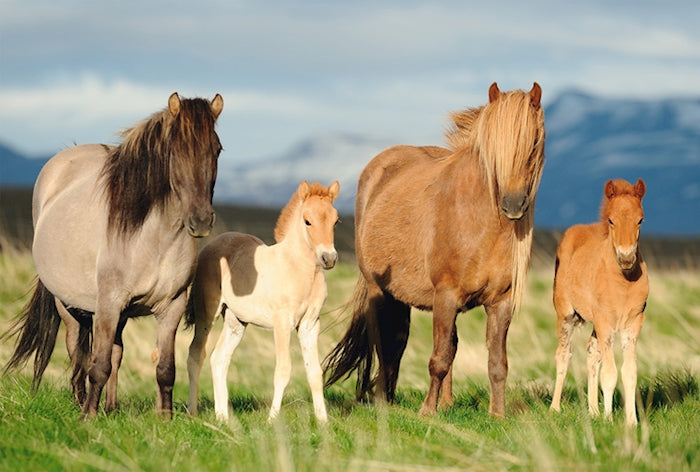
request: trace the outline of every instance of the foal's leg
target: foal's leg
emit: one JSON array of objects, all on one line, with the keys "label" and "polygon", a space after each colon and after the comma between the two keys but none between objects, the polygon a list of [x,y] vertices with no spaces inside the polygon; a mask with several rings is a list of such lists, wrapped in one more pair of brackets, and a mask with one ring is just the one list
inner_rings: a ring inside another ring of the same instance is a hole
[{"label": "foal's leg", "polygon": [[123,353],[123,343],[122,334],[128,318],[122,318],[119,322],[116,333],[112,351],[112,357],[111,361],[112,365],[112,370],[106,385],[105,394],[105,411],[111,411],[116,409],[117,401],[118,372],[121,364]]},{"label": "foal's leg", "polygon": [[621,373],[624,392],[625,415],[627,425],[633,426],[637,424],[636,410],[635,405],[637,376],[636,345],[637,340],[644,318],[644,314],[642,313],[634,319],[632,323],[621,332],[621,340],[623,356],[623,360],[621,368]]},{"label": "foal's leg", "polygon": [[560,404],[563,387],[572,353],[571,344],[571,339],[576,323],[576,314],[562,315],[558,313],[557,326],[558,340],[558,345],[555,356],[556,364],[556,375],[555,386],[552,398],[551,409],[556,411],[560,411]]},{"label": "foal's leg", "polygon": [[327,415],[324,397],[323,396],[323,374],[320,364],[318,353],[318,337],[320,330],[320,321],[317,314],[309,314],[311,319],[303,319],[297,331],[300,344],[308,381],[312,395],[315,415],[318,420],[322,422],[327,422]]},{"label": "foal's leg", "polygon": [[420,415],[431,415],[436,414],[438,398],[443,381],[452,367],[457,348],[454,343],[456,327],[455,323],[457,314],[457,302],[451,290],[442,290],[438,288],[435,294],[433,308],[433,339],[434,345],[429,364],[430,384],[428,392],[419,412]]},{"label": "foal's leg", "polygon": [[613,396],[617,381],[617,370],[614,357],[613,344],[613,339],[614,333],[606,331],[602,332],[598,329],[598,345],[600,352],[601,369],[600,370],[600,378],[601,388],[603,392],[604,412],[606,418],[611,418],[612,414],[612,408]]},{"label": "foal's leg", "polygon": [[268,421],[275,419],[278,415],[280,410],[284,391],[289,381],[291,374],[291,363],[290,346],[291,328],[287,323],[279,322],[273,327],[276,358],[274,374],[274,387],[272,404],[269,414]]},{"label": "foal's leg", "polygon": [[198,411],[197,398],[198,400],[198,387],[202,365],[206,356],[206,347],[209,335],[217,314],[221,312],[222,306],[218,301],[212,301],[210,310],[202,298],[203,294],[199,291],[196,280],[193,285],[191,294],[194,313],[194,335],[190,345],[187,363],[189,383],[189,388],[188,411],[190,415],[197,415]]},{"label": "foal's leg", "polygon": [[599,416],[599,411],[598,391],[599,389],[599,378],[601,362],[601,355],[596,331],[594,329],[586,346],[587,356],[588,385],[587,389],[588,405],[589,414],[593,416]]},{"label": "foal's leg", "polygon": [[224,316],[224,325],[221,333],[210,359],[215,403],[215,412],[217,420],[225,422],[228,418],[228,400],[227,375],[232,355],[242,339],[245,332],[246,326],[239,321],[233,313],[229,309]]},{"label": "foal's leg", "polygon": [[490,384],[490,402],[489,413],[495,417],[505,417],[505,387],[508,370],[508,364],[506,348],[507,333],[512,319],[512,303],[507,299],[494,305],[486,306],[487,320],[486,332],[488,353],[488,369]]}]

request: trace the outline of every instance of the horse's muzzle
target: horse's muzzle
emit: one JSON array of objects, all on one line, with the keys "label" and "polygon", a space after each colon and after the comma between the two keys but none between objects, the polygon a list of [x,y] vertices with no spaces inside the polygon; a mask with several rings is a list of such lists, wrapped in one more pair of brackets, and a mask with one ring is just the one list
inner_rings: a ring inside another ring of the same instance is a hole
[{"label": "horse's muzzle", "polygon": [[186,228],[191,237],[199,238],[208,236],[210,233],[215,221],[215,214],[213,211],[204,217],[195,216],[191,216],[187,219]]},{"label": "horse's muzzle", "polygon": [[616,260],[619,267],[623,270],[629,270],[633,268],[637,260],[636,253],[636,247],[626,250],[616,249]]},{"label": "horse's muzzle", "polygon": [[337,261],[337,253],[334,249],[333,251],[324,251],[319,254],[319,261],[321,264],[322,268],[326,270],[330,269],[334,267]]},{"label": "horse's muzzle", "polygon": [[501,209],[506,217],[511,220],[520,220],[526,213],[529,207],[529,199],[527,194],[505,194],[501,199]]}]

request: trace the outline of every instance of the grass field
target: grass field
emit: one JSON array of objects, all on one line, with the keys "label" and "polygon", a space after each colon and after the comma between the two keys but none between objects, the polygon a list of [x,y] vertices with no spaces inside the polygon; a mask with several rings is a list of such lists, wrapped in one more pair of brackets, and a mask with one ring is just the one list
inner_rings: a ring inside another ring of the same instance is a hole
[{"label": "grass field", "polygon": [[[54,354],[37,395],[29,395],[31,367],[0,379],[0,470],[173,470],[328,471],[533,470],[700,470],[700,343],[700,272],[652,272],[647,318],[638,342],[638,394],[639,428],[626,430],[617,390],[613,422],[587,416],[585,389],[585,344],[590,328],[579,329],[574,338],[574,352],[565,388],[561,414],[548,411],[554,377],[555,317],[551,304],[552,268],[542,264],[531,271],[524,308],[511,326],[508,342],[509,364],[506,419],[497,420],[488,416],[488,381],[486,371],[485,314],[480,308],[458,317],[459,347],[455,365],[455,407],[428,419],[416,415],[428,386],[427,364],[432,346],[431,314],[414,311],[411,335],[399,379],[397,405],[382,407],[354,402],[354,377],[325,391],[331,421],[325,426],[316,424],[298,346],[293,344],[293,378],[285,394],[280,420],[270,425],[266,421],[272,394],[273,349],[271,332],[251,327],[234,356],[228,378],[234,414],[226,425],[215,421],[210,371],[207,361],[202,372],[199,418],[188,417],[185,410],[188,390],[185,359],[192,332],[180,330],[177,340],[177,377],[174,392],[175,411],[173,421],[163,421],[154,414],[156,382],[150,355],[155,343],[155,321],[149,318],[130,321],[125,331],[125,353],[120,375],[118,410],[88,422],[81,421],[69,389],[69,367],[61,330]],[[5,245],[0,253],[0,331],[4,331],[26,301],[34,275],[30,252]],[[322,314],[321,355],[325,355],[344,331],[349,318],[343,307],[354,286],[356,270],[351,263],[342,263],[327,274],[330,294]],[[0,344],[0,362],[3,366],[13,351],[11,343]],[[210,336],[210,350],[218,335]]]}]

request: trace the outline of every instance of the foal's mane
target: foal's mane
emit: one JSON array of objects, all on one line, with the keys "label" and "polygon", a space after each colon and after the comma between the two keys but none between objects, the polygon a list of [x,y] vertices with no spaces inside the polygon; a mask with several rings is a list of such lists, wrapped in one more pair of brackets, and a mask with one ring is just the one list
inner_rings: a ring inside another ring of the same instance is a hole
[{"label": "foal's mane", "polygon": [[[513,264],[512,273],[512,290],[513,312],[517,313],[523,295],[527,270],[530,258],[534,223],[534,206],[535,194],[540,182],[544,161],[544,145],[545,141],[544,112],[537,97],[537,106],[533,106],[533,93],[517,90],[501,93],[494,83],[489,91],[490,101],[485,105],[451,114],[452,126],[446,131],[447,145],[462,159],[469,159],[476,153],[491,197],[492,209],[497,212],[500,189],[518,172],[529,172],[531,185],[529,190],[531,203],[522,219],[514,223],[514,233],[512,249]],[[538,85],[534,84],[533,91],[542,92]]]},{"label": "foal's mane", "polygon": [[305,198],[302,199],[298,192],[295,192],[290,199],[288,203],[283,209],[278,218],[274,232],[275,241],[278,243],[283,240],[294,221],[293,217],[296,211],[305,200],[313,196],[319,196],[317,197],[332,199],[328,188],[319,183],[313,183],[308,186],[308,193]]},{"label": "foal's mane", "polygon": [[121,144],[111,149],[102,172],[109,205],[109,229],[124,235],[131,234],[141,226],[152,209],[163,208],[174,191],[174,183],[171,178],[173,168],[197,165],[192,159],[195,149],[212,149],[218,146],[214,127],[216,119],[208,100],[199,98],[180,100],[179,110],[174,116],[168,107],[120,133],[123,138]]}]

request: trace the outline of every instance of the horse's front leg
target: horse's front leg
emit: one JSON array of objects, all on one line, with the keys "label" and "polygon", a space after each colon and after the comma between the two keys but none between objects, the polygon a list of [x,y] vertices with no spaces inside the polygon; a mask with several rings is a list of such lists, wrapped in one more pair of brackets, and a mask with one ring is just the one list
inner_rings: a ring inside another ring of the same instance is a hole
[{"label": "horse's front leg", "polygon": [[172,392],[175,379],[175,362],[174,349],[176,333],[178,327],[186,306],[186,291],[183,291],[167,306],[163,312],[155,314],[157,322],[157,346],[159,357],[156,369],[156,377],[159,388],[156,404],[156,412],[164,416],[172,419]]},{"label": "horse's front leg", "polygon": [[318,338],[320,330],[320,322],[317,312],[310,320],[303,319],[298,329],[298,335],[305,367],[307,378],[311,391],[315,415],[318,420],[322,422],[327,422],[327,414],[323,392],[323,374],[320,364],[318,353]]},{"label": "horse's front leg", "polygon": [[430,384],[428,392],[419,412],[420,415],[432,415],[436,413],[439,394],[444,380],[452,366],[456,352],[456,320],[458,305],[457,300],[452,290],[441,290],[437,288],[435,294],[433,308],[433,339],[434,345],[429,364]]},{"label": "horse's front leg", "polygon": [[125,305],[115,299],[111,293],[103,295],[98,293],[97,309],[94,315],[93,324],[94,328],[92,356],[88,374],[90,384],[87,397],[82,409],[82,416],[87,417],[94,417],[97,412],[102,391],[110,376],[112,368],[112,350],[121,311]]},{"label": "horse's front leg", "polygon": [[274,387],[272,403],[269,414],[268,421],[274,420],[278,416],[281,406],[284,391],[290,379],[291,373],[291,362],[290,345],[291,327],[285,323],[281,322],[275,324],[273,331],[276,356],[276,360],[274,372]]},{"label": "horse's front leg", "polygon": [[492,305],[485,306],[487,315],[486,339],[488,352],[488,372],[490,383],[490,400],[489,413],[495,417],[505,417],[505,387],[508,371],[508,364],[506,348],[507,335],[513,314],[511,301],[507,299]]}]

